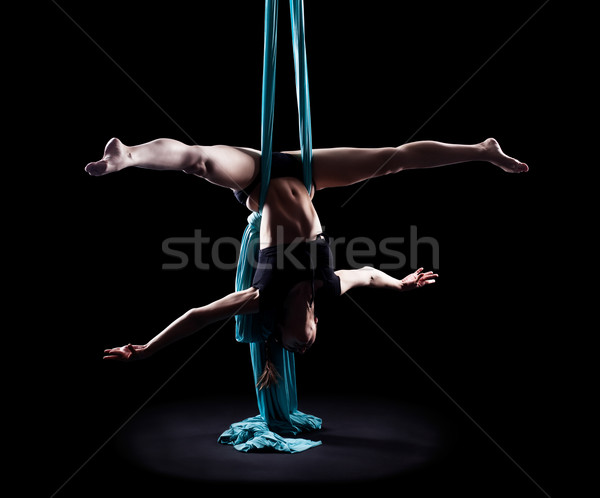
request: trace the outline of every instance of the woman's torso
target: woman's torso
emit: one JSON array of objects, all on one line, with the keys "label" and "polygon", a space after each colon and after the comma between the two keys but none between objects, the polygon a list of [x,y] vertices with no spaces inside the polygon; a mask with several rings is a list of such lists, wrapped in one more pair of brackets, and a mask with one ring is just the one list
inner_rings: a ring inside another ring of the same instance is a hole
[{"label": "woman's torso", "polygon": [[[309,240],[314,240],[318,234],[323,231],[318,215],[312,203],[314,192],[314,186],[310,195],[302,182],[295,178],[284,177],[271,179],[263,208],[262,215],[260,239],[260,247],[263,248],[281,244],[291,243],[298,239]],[[253,190],[247,202],[247,206],[254,211],[258,211],[260,191],[260,186]]]}]

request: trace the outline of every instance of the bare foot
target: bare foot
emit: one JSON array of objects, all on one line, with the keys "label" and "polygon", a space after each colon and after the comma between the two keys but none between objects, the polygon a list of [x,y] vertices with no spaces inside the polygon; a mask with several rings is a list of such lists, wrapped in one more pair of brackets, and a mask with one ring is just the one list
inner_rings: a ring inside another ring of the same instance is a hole
[{"label": "bare foot", "polygon": [[89,163],[84,170],[93,176],[99,176],[118,171],[128,166],[131,161],[131,155],[128,151],[126,146],[117,138],[113,138],[107,143],[102,160]]},{"label": "bare foot", "polygon": [[527,172],[529,169],[527,165],[503,153],[497,141],[493,138],[489,138],[481,144],[485,154],[486,160],[499,167],[505,171],[511,173],[516,173]]}]

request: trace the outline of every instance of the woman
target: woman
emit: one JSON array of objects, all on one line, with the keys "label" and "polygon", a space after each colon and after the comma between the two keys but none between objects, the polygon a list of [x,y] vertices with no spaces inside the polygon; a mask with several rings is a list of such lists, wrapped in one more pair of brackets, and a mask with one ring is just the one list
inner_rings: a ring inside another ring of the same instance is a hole
[{"label": "woman", "polygon": [[[316,190],[349,185],[369,179],[410,169],[427,168],[472,161],[488,162],[512,173],[529,171],[527,165],[503,153],[497,141],[490,138],[478,144],[460,145],[429,141],[414,142],[397,147],[371,149],[349,148],[317,149],[313,151],[313,186],[309,194],[302,180],[302,166],[299,151],[273,154],[271,178],[262,213],[259,260],[252,288],[232,293],[203,307],[191,309],[144,345],[129,345],[105,350],[105,359],[126,361],[146,358],[171,343],[198,331],[213,322],[239,314],[260,313],[268,320],[276,338],[290,351],[304,353],[315,341],[318,318],[315,306],[323,304],[355,287],[368,286],[404,291],[419,288],[435,282],[436,274],[420,269],[399,280],[371,267],[334,271],[328,242],[312,202]],[[176,170],[201,177],[212,183],[232,189],[237,199],[253,211],[258,211],[260,192],[260,152],[252,149],[226,146],[189,146],[172,139],[160,139],[137,146],[126,146],[114,137],[106,146],[102,160],[88,164],[85,169],[90,175],[99,176],[132,167],[160,170]]]}]

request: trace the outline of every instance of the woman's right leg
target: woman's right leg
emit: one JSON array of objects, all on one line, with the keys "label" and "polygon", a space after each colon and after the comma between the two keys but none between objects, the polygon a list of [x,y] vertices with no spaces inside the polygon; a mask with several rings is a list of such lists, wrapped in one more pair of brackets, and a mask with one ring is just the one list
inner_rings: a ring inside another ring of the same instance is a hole
[{"label": "woman's right leg", "polygon": [[471,145],[451,144],[433,141],[419,141],[405,144],[398,147],[374,148],[346,148],[314,149],[313,154],[313,178],[318,189],[351,185],[368,179],[396,173],[405,170],[431,168],[473,161],[488,162],[508,172],[527,172],[528,166],[503,153],[497,141],[491,138],[480,143]]},{"label": "woman's right leg", "polygon": [[260,164],[260,152],[250,149],[218,145],[214,146],[187,145],[174,139],[159,139],[139,145],[131,146],[126,146],[118,138],[113,138],[106,145],[103,158],[99,161],[89,163],[84,169],[92,176],[99,176],[121,170],[130,167],[168,171],[181,171],[199,176],[212,183],[235,190],[240,190],[247,186],[259,172]]}]

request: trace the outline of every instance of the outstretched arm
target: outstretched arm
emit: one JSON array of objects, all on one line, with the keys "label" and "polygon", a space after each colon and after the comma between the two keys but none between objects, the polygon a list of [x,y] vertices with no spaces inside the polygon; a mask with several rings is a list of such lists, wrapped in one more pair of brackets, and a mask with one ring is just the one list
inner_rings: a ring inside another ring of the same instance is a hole
[{"label": "outstretched arm", "polygon": [[349,270],[339,270],[334,273],[340,278],[341,290],[341,295],[354,287],[362,287],[385,288],[402,291],[410,290],[418,288],[434,283],[438,275],[430,271],[423,273],[423,267],[419,269],[400,280],[390,276],[382,271],[371,267],[362,267],[364,268]]},{"label": "outstretched arm", "polygon": [[197,332],[213,322],[239,314],[248,314],[257,312],[259,291],[253,288],[232,293],[208,305],[190,310],[173,322],[145,345],[134,345],[130,344],[121,347],[106,349],[104,359],[111,360],[126,361],[146,358],[172,343]]}]

